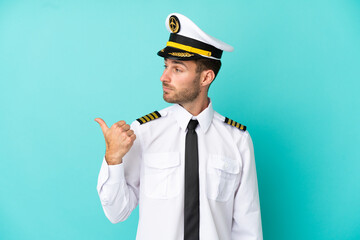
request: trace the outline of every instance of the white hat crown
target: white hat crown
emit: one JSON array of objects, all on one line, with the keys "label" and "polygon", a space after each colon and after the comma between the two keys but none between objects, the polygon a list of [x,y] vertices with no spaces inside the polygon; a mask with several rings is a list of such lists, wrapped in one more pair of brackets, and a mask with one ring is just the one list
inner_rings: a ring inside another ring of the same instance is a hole
[{"label": "white hat crown", "polygon": [[221,50],[231,52],[235,49],[234,48],[228,44],[224,43],[224,42],[209,35],[202,30],[193,22],[190,19],[183,15],[178,13],[170,13],[166,19],[165,23],[167,30],[171,33],[173,32],[170,27],[170,20],[169,22],[170,17],[175,16],[178,18],[180,24],[180,28],[177,34],[190,38],[206,43],[215,47]]}]

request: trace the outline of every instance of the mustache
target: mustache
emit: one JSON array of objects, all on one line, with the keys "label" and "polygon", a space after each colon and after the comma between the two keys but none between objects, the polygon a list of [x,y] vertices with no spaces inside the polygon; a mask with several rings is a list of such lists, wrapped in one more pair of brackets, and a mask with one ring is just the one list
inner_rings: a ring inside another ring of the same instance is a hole
[{"label": "mustache", "polygon": [[171,90],[175,89],[172,87],[172,86],[165,83],[163,83],[162,86],[167,88]]}]

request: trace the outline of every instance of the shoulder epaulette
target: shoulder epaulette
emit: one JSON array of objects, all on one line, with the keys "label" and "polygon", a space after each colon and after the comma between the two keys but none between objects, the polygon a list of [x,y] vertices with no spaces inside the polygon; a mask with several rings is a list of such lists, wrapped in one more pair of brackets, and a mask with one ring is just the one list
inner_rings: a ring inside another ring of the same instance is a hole
[{"label": "shoulder epaulette", "polygon": [[155,119],[157,119],[161,117],[160,113],[157,111],[155,111],[151,113],[144,116],[140,118],[136,119],[140,124],[140,125],[151,121]]},{"label": "shoulder epaulette", "polygon": [[225,118],[224,122],[237,128],[241,130],[246,131],[246,126],[245,126],[230,119],[226,117]]}]

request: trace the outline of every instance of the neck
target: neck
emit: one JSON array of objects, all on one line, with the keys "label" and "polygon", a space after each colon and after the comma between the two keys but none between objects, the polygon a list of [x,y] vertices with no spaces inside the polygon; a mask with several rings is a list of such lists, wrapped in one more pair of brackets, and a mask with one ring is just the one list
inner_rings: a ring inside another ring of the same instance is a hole
[{"label": "neck", "polygon": [[196,116],[200,114],[203,110],[207,108],[210,102],[208,97],[206,96],[206,97],[197,99],[192,102],[186,103],[180,103],[180,105],[184,108],[190,113],[194,116]]}]

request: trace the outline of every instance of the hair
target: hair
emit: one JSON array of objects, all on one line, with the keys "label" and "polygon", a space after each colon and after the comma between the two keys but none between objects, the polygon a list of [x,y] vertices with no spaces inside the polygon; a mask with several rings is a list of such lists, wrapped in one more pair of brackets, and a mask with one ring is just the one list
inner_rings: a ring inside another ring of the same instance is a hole
[{"label": "hair", "polygon": [[197,66],[196,71],[198,73],[200,73],[205,70],[211,70],[213,71],[215,75],[214,79],[215,79],[221,67],[221,62],[222,61],[213,59],[207,58],[199,58],[201,59],[196,59],[195,62]]}]

